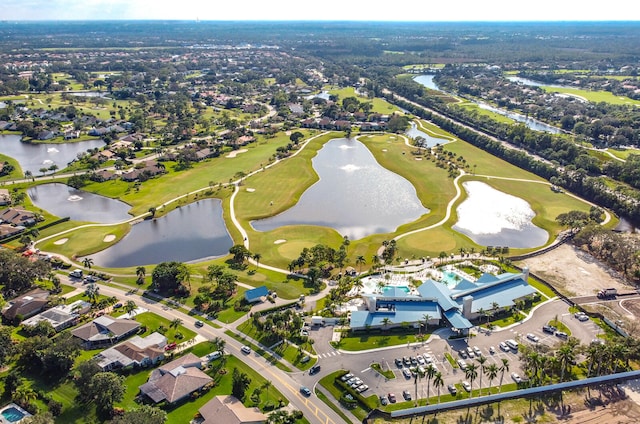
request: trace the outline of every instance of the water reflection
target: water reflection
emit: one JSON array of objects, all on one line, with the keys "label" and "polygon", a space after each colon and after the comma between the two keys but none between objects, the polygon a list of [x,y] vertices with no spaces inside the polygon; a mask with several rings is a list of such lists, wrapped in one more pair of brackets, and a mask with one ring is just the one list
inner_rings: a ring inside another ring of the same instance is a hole
[{"label": "water reflection", "polygon": [[144,221],[133,226],[130,232],[120,241],[111,247],[91,256],[95,264],[106,267],[124,267],[153,264],[169,261],[188,262],[222,256],[228,253],[233,242],[224,224],[221,201],[217,199],[206,199],[179,208],[158,219]]},{"label": "water reflection", "polygon": [[287,225],[315,225],[333,228],[341,234],[353,239],[359,239],[372,234],[393,232],[400,225],[414,221],[424,214],[430,211],[419,202],[414,186],[404,178],[380,166],[366,146],[357,140],[333,139],[324,145],[311,163],[321,179],[306,191],[295,206],[276,216],[251,222],[253,228],[259,231],[268,231]]},{"label": "water reflection", "polygon": [[128,213],[130,206],[124,202],[76,189],[60,183],[53,183],[35,186],[28,189],[27,193],[35,206],[59,217],[68,217],[72,220],[102,223],[113,223],[126,220],[131,217]]},{"label": "water reflection", "polygon": [[501,192],[482,182],[474,181],[462,183],[468,197],[457,209],[458,221],[452,228],[466,235],[479,245],[490,246],[506,246],[516,248],[530,248],[544,245],[548,239],[548,235],[546,231],[534,225],[531,221],[535,214],[526,201],[520,198]]},{"label": "water reflection", "polygon": [[411,121],[410,128],[404,133],[408,136],[414,139],[419,136],[423,137],[425,140],[425,147],[435,147],[436,145],[440,145],[444,144],[448,142],[448,140],[434,137],[418,129],[416,123]]},{"label": "water reflection", "polygon": [[28,170],[35,176],[40,175],[40,168],[47,168],[55,164],[59,170],[66,168],[68,163],[76,159],[79,153],[83,153],[90,149],[102,147],[106,144],[101,140],[91,140],[76,142],[56,144],[51,144],[41,143],[35,144],[20,142],[21,136],[13,134],[0,134],[0,153],[8,156],[18,161],[23,172]]}]

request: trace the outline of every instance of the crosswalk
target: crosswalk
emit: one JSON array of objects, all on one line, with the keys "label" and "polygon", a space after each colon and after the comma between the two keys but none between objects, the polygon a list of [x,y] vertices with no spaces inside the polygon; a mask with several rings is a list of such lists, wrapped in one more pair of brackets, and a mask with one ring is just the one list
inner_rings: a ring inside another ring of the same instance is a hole
[{"label": "crosswalk", "polygon": [[318,354],[318,357],[321,358],[327,358],[335,356],[341,355],[341,352],[337,351],[333,351],[329,352],[323,353]]}]

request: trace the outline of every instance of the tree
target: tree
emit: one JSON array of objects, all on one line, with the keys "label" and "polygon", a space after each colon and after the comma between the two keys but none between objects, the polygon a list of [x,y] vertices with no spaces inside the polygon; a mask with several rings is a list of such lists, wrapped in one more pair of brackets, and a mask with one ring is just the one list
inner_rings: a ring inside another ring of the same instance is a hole
[{"label": "tree", "polygon": [[30,288],[36,280],[43,279],[51,272],[51,267],[48,261],[37,261],[33,262],[26,258],[9,249],[0,249],[0,277],[0,281],[4,286],[4,293],[12,291],[19,293],[25,291]]},{"label": "tree", "polygon": [[78,397],[81,402],[87,402],[92,398],[91,383],[93,376],[101,372],[102,370],[95,359],[80,362],[76,367],[73,378],[73,382],[78,391]]},{"label": "tree", "polygon": [[438,399],[438,403],[440,403],[440,393],[441,389],[444,385],[444,380],[442,376],[442,373],[438,371],[434,376],[434,380],[433,383],[437,390]]},{"label": "tree", "polygon": [[251,380],[247,374],[238,370],[238,368],[234,368],[232,376],[232,395],[243,402],[246,390],[250,386]]},{"label": "tree", "polygon": [[437,369],[432,365],[434,364],[429,364],[425,370],[425,374],[427,378],[427,399],[430,398],[430,387],[431,379],[438,373]]},{"label": "tree", "polygon": [[253,258],[256,263],[256,268],[260,267],[259,266],[260,260],[262,257],[263,256],[259,253],[255,253],[254,255],[253,253]]},{"label": "tree", "polygon": [[387,329],[387,328],[392,322],[390,318],[386,317],[382,319],[381,323],[383,327],[383,328]]},{"label": "tree", "polygon": [[172,261],[170,262],[162,262],[155,267],[152,273],[152,283],[159,291],[174,291],[178,289],[184,280],[185,276],[189,274],[187,266],[180,262]]},{"label": "tree", "polygon": [[149,405],[142,405],[130,411],[126,411],[121,417],[118,417],[108,422],[110,424],[164,424],[167,420],[167,416],[166,412],[159,408]]},{"label": "tree", "polygon": [[365,256],[360,255],[356,257],[356,265],[360,266],[359,267],[359,273],[363,272],[362,271],[362,265],[367,263],[364,257]]},{"label": "tree", "polygon": [[136,281],[138,285],[140,285],[144,284],[144,280],[146,276],[146,268],[143,266],[138,266],[136,269],[137,281]]},{"label": "tree", "polygon": [[6,326],[2,325],[0,328],[0,368],[3,368],[7,363],[14,351],[14,344],[13,344],[11,327]]},{"label": "tree", "polygon": [[297,145],[298,144],[300,140],[304,138],[304,134],[298,131],[294,131],[289,137],[292,142]]},{"label": "tree", "polygon": [[88,257],[85,257],[83,260],[83,264],[85,268],[91,269],[92,266],[94,262],[92,261],[94,260]]},{"label": "tree", "polygon": [[12,394],[12,400],[16,403],[22,407],[26,409],[31,409],[30,407],[31,403],[37,399],[37,395],[35,391],[30,387],[23,384],[18,387]]},{"label": "tree", "polygon": [[170,323],[170,328],[174,328],[177,329],[181,324],[182,326],[183,320],[179,318],[174,318]]},{"label": "tree", "polygon": [[508,359],[504,358],[502,358],[502,365],[500,365],[499,369],[500,373],[499,392],[500,394],[503,382],[504,374],[509,371],[509,363]]},{"label": "tree", "polygon": [[[465,372],[465,377],[470,380],[471,387],[473,387],[473,383],[474,381],[478,376],[478,367],[474,363],[470,363],[467,367],[464,372]],[[470,392],[470,397],[472,397],[472,389]]]},{"label": "tree", "polygon": [[135,301],[131,300],[129,300],[125,303],[124,308],[125,313],[131,316],[131,315],[137,308]]},{"label": "tree", "polygon": [[229,253],[233,256],[233,262],[239,265],[244,263],[247,258],[251,256],[251,252],[243,245],[239,244],[236,244],[229,249]]},{"label": "tree", "polygon": [[485,371],[485,364],[487,360],[486,356],[481,356],[477,358],[477,360],[480,366],[479,375],[479,396],[483,395],[482,394],[482,377]]},{"label": "tree", "polygon": [[496,378],[499,371],[499,370],[498,366],[494,363],[492,364],[491,364],[485,369],[485,373],[489,381],[489,385],[491,388],[492,384],[492,381]]},{"label": "tree", "polygon": [[95,304],[97,299],[100,295],[100,289],[98,285],[93,283],[89,283],[91,284],[88,284],[85,290],[85,294],[92,304]]},{"label": "tree", "polygon": [[90,393],[95,402],[98,412],[102,415],[109,415],[112,411],[114,404],[121,401],[124,397],[126,389],[125,382],[125,377],[111,372],[102,372],[94,375],[91,379],[91,388]]}]

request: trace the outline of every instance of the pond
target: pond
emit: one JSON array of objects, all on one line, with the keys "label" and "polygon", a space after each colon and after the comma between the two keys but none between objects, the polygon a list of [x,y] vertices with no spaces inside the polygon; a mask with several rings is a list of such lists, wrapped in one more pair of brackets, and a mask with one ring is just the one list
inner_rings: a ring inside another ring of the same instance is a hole
[{"label": "pond", "polygon": [[413,78],[414,80],[415,81],[427,88],[434,90],[440,91],[439,87],[437,85],[434,81],[434,79],[435,75],[426,74],[424,75],[420,75]]},{"label": "pond", "polygon": [[131,206],[124,202],[73,188],[64,184],[56,183],[35,186],[28,189],[27,193],[35,206],[61,218],[68,217],[72,220],[100,223],[114,223],[127,220],[132,217],[128,213]]},{"label": "pond", "polygon": [[218,257],[228,254],[233,242],[223,220],[222,205],[220,199],[205,199],[179,208],[160,218],[143,221],[133,226],[130,232],[121,241],[106,249],[90,256],[96,265],[115,268],[155,264],[167,261],[191,262]]},{"label": "pond", "polygon": [[431,148],[436,146],[445,144],[449,142],[449,140],[434,137],[418,129],[416,123],[411,121],[410,128],[404,134],[414,139],[419,136],[423,137],[425,140],[424,147],[429,147]]},{"label": "pond", "polygon": [[399,226],[416,220],[430,211],[419,200],[415,189],[409,181],[379,165],[370,151],[359,140],[342,138],[328,141],[313,159],[311,164],[321,179],[305,191],[296,205],[280,214],[269,218],[254,221],[250,224],[258,231],[269,231],[286,225],[313,225],[333,228],[342,235],[354,240],[373,234],[394,232]]},{"label": "pond", "polygon": [[56,144],[44,143],[39,143],[35,144],[20,142],[21,136],[14,134],[0,134],[0,153],[8,156],[18,161],[23,172],[29,170],[35,176],[40,175],[40,168],[48,168],[52,165],[57,165],[59,170],[66,168],[70,162],[77,158],[77,154],[86,152],[89,149],[104,147],[105,143],[101,139]]},{"label": "pond", "polygon": [[534,225],[531,221],[535,215],[529,204],[522,199],[497,190],[482,182],[475,181],[463,182],[463,186],[469,197],[457,207],[458,222],[454,225],[453,229],[466,235],[479,245],[488,246],[505,246],[515,248],[531,248],[544,245],[548,239],[548,235],[546,231]]}]

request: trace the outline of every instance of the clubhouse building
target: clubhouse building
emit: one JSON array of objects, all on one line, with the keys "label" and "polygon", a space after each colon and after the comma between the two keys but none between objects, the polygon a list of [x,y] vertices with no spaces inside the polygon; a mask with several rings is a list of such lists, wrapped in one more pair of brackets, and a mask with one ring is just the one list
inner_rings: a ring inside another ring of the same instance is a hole
[{"label": "clubhouse building", "polygon": [[536,289],[528,284],[529,269],[524,268],[522,273],[505,273],[497,275],[485,273],[475,281],[465,278],[460,278],[455,285],[427,279],[416,289],[410,290],[401,286],[386,286],[380,293],[363,294],[364,310],[351,311],[350,322],[351,329],[356,330],[371,328],[391,328],[409,324],[416,327],[428,320],[429,325],[448,325],[457,330],[466,331],[475,325],[470,322],[486,313],[491,313],[511,308],[519,301],[537,293]]}]

